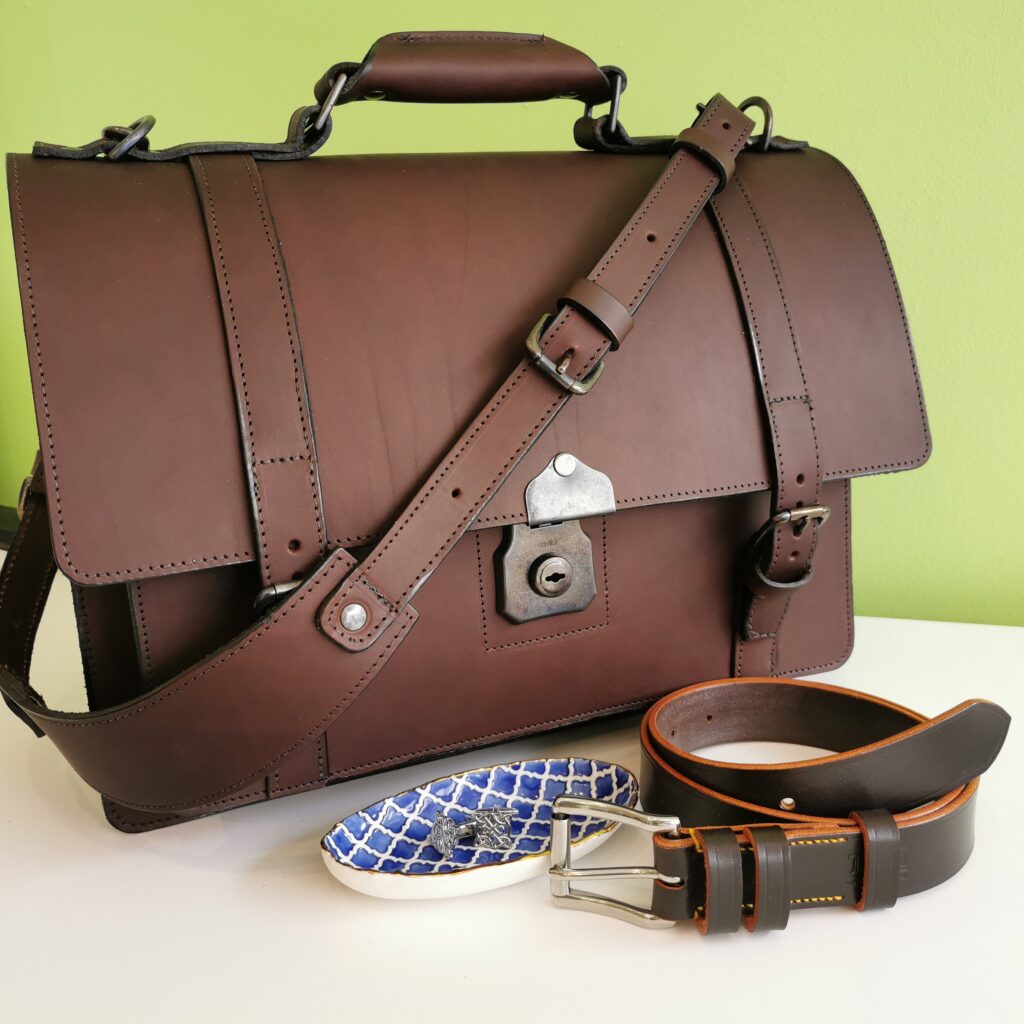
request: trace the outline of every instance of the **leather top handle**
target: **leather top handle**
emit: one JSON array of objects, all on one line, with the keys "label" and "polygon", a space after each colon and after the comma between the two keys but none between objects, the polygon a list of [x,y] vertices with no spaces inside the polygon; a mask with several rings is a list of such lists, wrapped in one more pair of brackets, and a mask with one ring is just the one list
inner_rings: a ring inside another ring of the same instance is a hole
[{"label": "leather top handle", "polygon": [[566,97],[578,99],[589,106],[611,101],[614,89],[609,75],[582,52],[546,36],[497,32],[405,32],[388,34],[374,43],[361,64],[339,63],[329,68],[313,90],[321,107],[368,99],[421,103],[475,103],[535,101]]},{"label": "leather top handle", "polygon": [[[185,143],[162,149],[153,148],[148,137],[156,119],[149,114],[125,126],[107,126],[99,138],[79,146],[36,142],[32,151],[36,157],[83,160],[101,157],[113,161],[129,159],[151,162],[179,160],[198,155],[221,153],[251,154],[256,160],[285,161],[304,159],[319,150],[331,135],[334,107],[365,98],[418,103],[466,103],[521,102],[573,97],[587,108],[577,123],[576,137],[585,148],[614,152],[671,152],[674,137],[631,141],[618,122],[618,102],[627,82],[624,73],[616,67],[599,67],[585,53],[545,36],[494,32],[407,32],[389,34],[376,41],[361,63],[345,62],[332,65],[315,86],[316,103],[296,109],[290,120],[286,139],[276,143],[214,141]],[[595,120],[591,108],[610,102],[610,112]]]}]

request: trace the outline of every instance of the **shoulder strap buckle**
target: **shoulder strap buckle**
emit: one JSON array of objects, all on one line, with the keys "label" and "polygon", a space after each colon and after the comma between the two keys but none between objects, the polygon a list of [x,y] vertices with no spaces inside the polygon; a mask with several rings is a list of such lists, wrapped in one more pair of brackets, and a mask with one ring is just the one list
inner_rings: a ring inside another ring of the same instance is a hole
[{"label": "shoulder strap buckle", "polygon": [[578,379],[565,372],[566,362],[555,363],[541,348],[541,338],[552,318],[552,314],[545,314],[538,321],[526,339],[525,344],[529,356],[533,363],[566,391],[574,395],[584,395],[590,392],[604,371],[604,361],[600,359],[583,379]]}]

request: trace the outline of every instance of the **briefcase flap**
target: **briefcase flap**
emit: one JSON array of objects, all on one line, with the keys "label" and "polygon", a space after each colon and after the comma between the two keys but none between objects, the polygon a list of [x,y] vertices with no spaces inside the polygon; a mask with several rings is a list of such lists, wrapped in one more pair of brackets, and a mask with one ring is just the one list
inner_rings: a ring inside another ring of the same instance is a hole
[{"label": "briefcase flap", "polygon": [[[270,212],[281,244],[283,284],[294,300],[294,379],[281,379],[282,402],[292,401],[303,372],[308,388],[328,546],[369,544],[381,533],[524,354],[524,337],[573,280],[588,273],[664,167],[666,157],[546,153],[327,157],[259,164]],[[256,551],[239,424],[239,404],[229,364],[229,344],[207,232],[189,164],[52,160],[10,156],[8,174],[26,331],[58,564],[80,584],[107,583],[252,560]],[[611,478],[619,508],[761,490],[770,487],[769,446],[752,350],[720,238],[703,215],[637,313],[636,325],[590,395],[572,400],[480,515],[476,527],[524,521],[524,487],[558,451],[570,451]],[[813,407],[824,478],[909,469],[925,461],[929,447],[926,418],[902,304],[881,236],[861,192],[845,168],[824,152],[809,150],[741,155],[737,166],[760,227],[769,238]],[[304,453],[275,450],[265,457],[297,460]]]}]

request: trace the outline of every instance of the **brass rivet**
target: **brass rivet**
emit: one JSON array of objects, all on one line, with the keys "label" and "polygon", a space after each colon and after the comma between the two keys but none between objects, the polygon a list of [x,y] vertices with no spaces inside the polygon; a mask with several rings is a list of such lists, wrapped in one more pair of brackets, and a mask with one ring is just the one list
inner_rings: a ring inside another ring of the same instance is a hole
[{"label": "brass rivet", "polygon": [[788,811],[794,811],[796,807],[796,802],[794,798],[788,796],[782,798],[779,803],[780,810]]}]

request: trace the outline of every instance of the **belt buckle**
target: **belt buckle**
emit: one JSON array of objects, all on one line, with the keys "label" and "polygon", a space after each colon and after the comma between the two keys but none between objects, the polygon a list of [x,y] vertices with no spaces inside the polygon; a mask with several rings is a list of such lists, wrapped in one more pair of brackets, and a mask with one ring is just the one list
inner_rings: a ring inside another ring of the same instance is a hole
[{"label": "belt buckle", "polygon": [[653,929],[673,927],[675,923],[657,916],[649,909],[613,898],[582,890],[573,891],[572,881],[626,878],[659,880],[669,884],[679,884],[680,878],[662,875],[655,867],[633,866],[597,868],[573,868],[571,860],[571,816],[579,815],[634,827],[649,833],[678,832],[681,824],[677,816],[652,814],[594,799],[562,794],[553,801],[551,828],[551,866],[549,873],[551,895],[557,907],[595,912],[644,927]]},{"label": "belt buckle", "polygon": [[[529,357],[534,364],[567,392],[574,395],[586,395],[597,382],[604,370],[604,361],[600,359],[581,381],[565,372],[568,361],[564,356],[562,363],[556,364],[541,348],[541,338],[548,325],[553,318],[551,314],[545,314],[535,325],[524,343]],[[571,348],[567,355],[571,356]]]},{"label": "belt buckle", "polygon": [[831,507],[820,504],[807,506],[800,506],[781,510],[766,521],[753,536],[748,545],[748,570],[755,586],[759,583],[763,586],[775,590],[795,590],[807,584],[813,576],[813,569],[809,568],[798,580],[786,582],[779,582],[768,577],[759,563],[761,547],[774,531],[785,524],[790,523],[796,524],[796,532],[799,533],[810,521],[821,527],[827,522],[831,514]]}]

